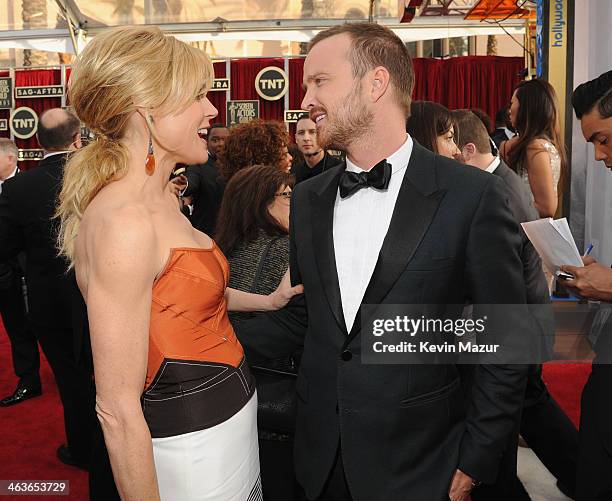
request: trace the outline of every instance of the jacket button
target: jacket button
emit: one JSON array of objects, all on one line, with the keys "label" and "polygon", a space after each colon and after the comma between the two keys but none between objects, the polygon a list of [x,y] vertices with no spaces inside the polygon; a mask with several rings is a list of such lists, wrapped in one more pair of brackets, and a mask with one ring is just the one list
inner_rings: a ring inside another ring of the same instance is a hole
[{"label": "jacket button", "polygon": [[351,351],[347,349],[348,350],[344,350],[341,355],[341,359],[344,361],[350,361],[352,358],[352,353]]}]

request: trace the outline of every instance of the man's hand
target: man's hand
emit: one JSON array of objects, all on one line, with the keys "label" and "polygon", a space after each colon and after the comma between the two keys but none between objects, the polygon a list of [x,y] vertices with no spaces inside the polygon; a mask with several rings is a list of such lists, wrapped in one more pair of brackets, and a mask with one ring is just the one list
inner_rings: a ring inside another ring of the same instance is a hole
[{"label": "man's hand", "polygon": [[578,267],[566,265],[562,266],[561,270],[574,276],[574,280],[564,280],[562,284],[572,292],[584,298],[608,302],[612,302],[612,269],[603,266],[598,263],[591,257],[585,257],[583,260],[585,267]]},{"label": "man's hand", "polygon": [[469,497],[473,487],[473,479],[462,471],[457,469],[453,477],[449,491],[449,497],[450,501],[464,501]]},{"label": "man's hand", "polygon": [[187,177],[182,174],[170,180],[168,184],[169,189],[174,195],[178,197],[183,190],[187,187]]}]

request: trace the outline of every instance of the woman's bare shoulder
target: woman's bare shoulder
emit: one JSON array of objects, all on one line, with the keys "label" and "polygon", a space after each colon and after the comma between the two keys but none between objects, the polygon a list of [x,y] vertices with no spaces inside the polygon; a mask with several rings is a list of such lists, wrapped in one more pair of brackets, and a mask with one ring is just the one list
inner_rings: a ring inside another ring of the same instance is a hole
[{"label": "woman's bare shoulder", "polygon": [[[151,262],[151,274],[155,272],[157,241],[155,229],[150,212],[144,204],[131,200],[114,201],[106,197],[96,197],[87,208],[84,214],[79,229],[76,245],[75,265],[78,273],[79,267],[91,270],[102,263],[117,262],[130,263],[134,260],[141,259],[141,265]],[[147,256],[154,257],[150,261]]]},{"label": "woman's bare shoulder", "polygon": [[550,153],[552,149],[556,151],[556,150],[552,142],[544,138],[535,138],[531,140],[527,146],[527,154]]}]

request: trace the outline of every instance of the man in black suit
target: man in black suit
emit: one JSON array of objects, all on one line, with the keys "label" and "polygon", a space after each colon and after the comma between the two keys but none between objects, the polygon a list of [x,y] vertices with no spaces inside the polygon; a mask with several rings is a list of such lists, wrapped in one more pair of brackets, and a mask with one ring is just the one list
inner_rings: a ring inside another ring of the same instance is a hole
[{"label": "man in black suit", "polygon": [[64,463],[84,467],[89,461],[93,411],[91,378],[75,364],[73,334],[70,304],[71,298],[70,285],[66,275],[67,262],[58,256],[56,244],[57,225],[53,219],[58,195],[61,188],[64,166],[68,154],[80,146],[80,122],[75,116],[57,107],[41,114],[37,137],[46,154],[37,167],[5,182],[0,199],[0,261],[12,258],[22,251],[26,252],[26,281],[28,289],[30,319],[34,332],[53,371],[63,405],[67,445],[61,445],[57,451],[58,458]]},{"label": "man in black suit", "polygon": [[[14,372],[19,379],[16,389],[11,395],[0,400],[0,406],[4,407],[17,404],[31,398],[41,395],[41,386],[39,372],[39,353],[36,338],[28,325],[26,304],[22,288],[23,265],[17,257],[0,263],[0,313],[10,341]],[[19,170],[17,166],[18,150],[14,142],[6,138],[0,138],[0,194],[4,182],[18,174]]]},{"label": "man in black suit", "polygon": [[481,304],[515,304],[523,312],[525,299],[517,224],[505,203],[502,181],[427,151],[406,135],[405,128],[414,80],[411,59],[403,42],[387,28],[374,24],[344,24],[319,33],[313,40],[304,67],[305,97],[302,104],[316,124],[320,146],[346,150],[348,161],[296,186],[292,199],[290,233],[292,282],[304,284],[304,295],[291,301],[287,310],[259,316],[236,330],[247,349],[272,357],[303,339],[304,348],[297,385],[298,409],[295,442],[296,475],[308,499],[371,501],[407,500],[424,501],[465,501],[476,484],[495,482],[499,461],[516,431],[525,383],[525,367],[518,365],[480,365],[475,370],[470,399],[466,407],[456,364],[387,365],[362,363],[361,337],[363,305],[400,304],[446,305]]},{"label": "man in black suit", "polygon": [[503,107],[496,113],[495,120],[495,126],[496,128],[490,136],[494,143],[497,149],[499,149],[502,143],[514,137],[515,133],[510,129],[511,125],[509,119],[509,112],[507,107]]},{"label": "man in black suit", "polygon": [[292,174],[294,174],[296,184],[311,178],[341,163],[341,160],[334,157],[320,147],[317,140],[316,125],[309,117],[305,116],[297,120],[296,127],[295,140],[298,148],[304,159],[302,163],[297,163],[292,169]]},{"label": "man in black suit", "polygon": [[[557,479],[563,491],[573,498],[578,458],[578,434],[573,424],[548,391],[542,379],[542,365],[531,365],[528,375],[524,406],[520,424],[520,433],[530,447],[546,467]],[[452,112],[457,127],[455,138],[465,163],[500,177],[505,183],[508,204],[519,224],[540,218],[532,203],[530,193],[523,180],[498,157],[492,154],[487,132],[477,116],[468,110],[456,110]],[[527,302],[531,305],[550,305],[550,297],[540,258],[527,236],[521,228],[523,271],[527,294]],[[502,494],[514,490],[512,500],[529,499],[516,477],[516,457],[514,449],[508,453],[506,476],[488,490],[488,499],[501,499]],[[535,306],[530,309],[539,323],[545,351],[551,352],[554,338],[554,320],[551,307]],[[474,501],[481,499],[487,488],[474,491]]]},{"label": "man in black suit", "polygon": [[217,216],[222,200],[224,189],[224,184],[219,178],[219,174],[216,164],[217,158],[224,146],[225,140],[229,134],[229,130],[221,124],[215,124],[208,130],[207,139],[209,155],[208,160],[205,164],[188,166],[184,175],[187,180],[187,186],[180,195],[184,197],[191,197],[193,202],[193,212],[191,216],[192,226],[197,229],[209,235],[214,234]]},{"label": "man in black suit", "polygon": [[[606,501],[612,499],[612,336],[610,320],[603,331],[593,343],[596,355],[591,374],[582,394],[580,429],[580,449],[576,501]],[[580,121],[585,141],[593,143],[595,159],[604,162],[605,168],[612,169],[612,71],[608,71],[597,78],[578,86],[572,95],[572,103],[577,117]],[[592,257],[585,257],[584,261],[585,267],[564,266],[563,270],[574,276],[574,280],[568,280],[563,283],[575,293],[583,297],[608,303],[612,303],[612,269],[597,263]]]}]

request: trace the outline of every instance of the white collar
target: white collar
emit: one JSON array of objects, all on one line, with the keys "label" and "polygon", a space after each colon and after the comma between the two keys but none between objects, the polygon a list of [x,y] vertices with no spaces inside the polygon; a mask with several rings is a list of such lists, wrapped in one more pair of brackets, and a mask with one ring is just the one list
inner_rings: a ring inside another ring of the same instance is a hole
[{"label": "white collar", "polygon": [[499,157],[495,157],[494,159],[485,170],[486,172],[493,173],[497,168],[499,166],[501,162]]},{"label": "white collar", "polygon": [[[391,164],[392,168],[392,175],[402,170],[407,167],[413,147],[413,141],[409,134],[406,135],[406,140],[399,149],[387,158],[387,162]],[[347,155],[346,162],[346,170],[353,172],[363,172],[364,170],[352,162],[350,160]]]},{"label": "white collar", "polygon": [[18,170],[18,167],[16,166],[13,172],[5,179],[4,180],[0,179],[0,185],[5,181],[15,176]]},{"label": "white collar", "polygon": [[509,129],[510,128],[504,127],[503,126],[504,133],[505,133],[507,138],[510,139],[516,135],[516,134]]},{"label": "white collar", "polygon": [[49,152],[45,153],[43,157],[43,160],[49,157],[62,154],[70,153],[70,150],[65,150],[67,151]]}]

